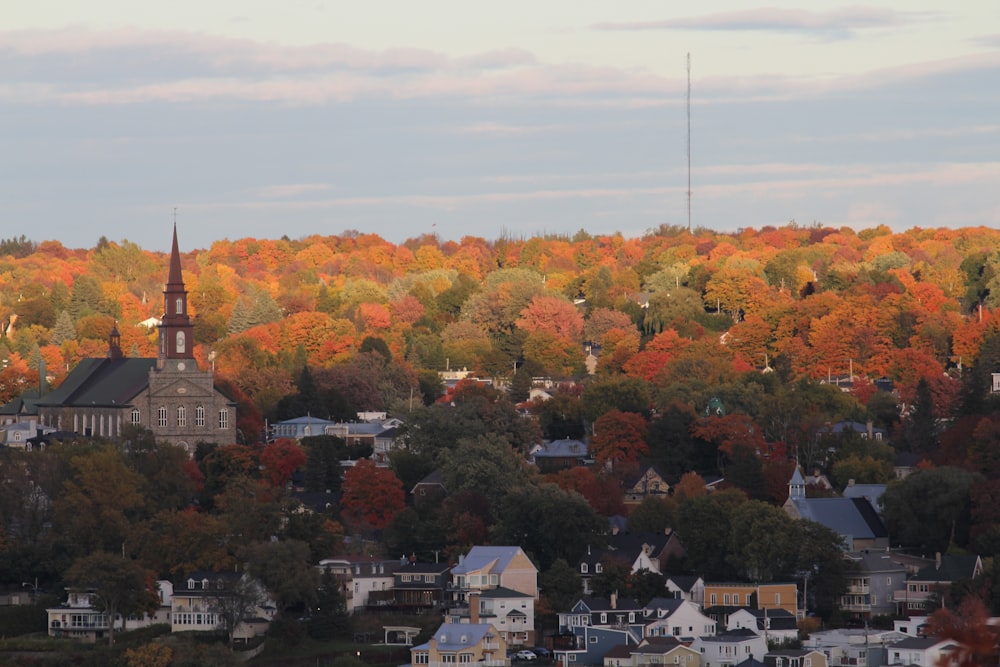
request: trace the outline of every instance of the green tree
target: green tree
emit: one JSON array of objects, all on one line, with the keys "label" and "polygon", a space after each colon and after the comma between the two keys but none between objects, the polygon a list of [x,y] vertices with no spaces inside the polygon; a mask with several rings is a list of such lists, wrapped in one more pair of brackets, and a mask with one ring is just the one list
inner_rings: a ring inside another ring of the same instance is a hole
[{"label": "green tree", "polygon": [[628,589],[628,578],[630,574],[630,564],[620,560],[612,560],[603,564],[603,571],[592,576],[589,583],[594,596],[601,598],[608,598],[613,594],[623,595]]},{"label": "green tree", "polygon": [[667,499],[654,496],[647,496],[629,512],[627,524],[630,533],[662,533],[667,529],[673,526],[674,504]]},{"label": "green tree", "polygon": [[270,593],[278,604],[280,609],[297,609],[302,610],[312,607],[317,601],[318,574],[311,561],[310,547],[307,543],[296,540],[279,541],[258,543],[250,546],[246,552],[247,567],[249,574],[262,584]]},{"label": "green tree", "polygon": [[540,592],[549,603],[548,607],[556,611],[569,609],[580,597],[582,593],[582,581],[580,575],[562,558],[556,558],[548,569],[541,572],[538,578]]},{"label": "green tree", "polygon": [[59,313],[54,326],[50,340],[50,343],[54,345],[62,345],[63,342],[75,340],[77,335],[73,321],[68,311],[64,310]]},{"label": "green tree", "polygon": [[131,614],[155,610],[159,603],[158,594],[148,586],[154,576],[142,568],[137,562],[103,551],[96,551],[75,561],[66,573],[65,579],[72,589],[81,593],[90,593],[94,607],[108,616],[108,644],[114,645],[115,627],[120,614],[124,626],[124,617]]},{"label": "green tree", "polygon": [[970,491],[975,484],[984,478],[979,474],[952,467],[919,470],[897,483],[889,485],[882,497],[883,515],[892,538],[901,546],[921,548],[927,552],[946,552],[951,545],[963,548],[968,544],[971,510]]},{"label": "green tree", "polygon": [[346,608],[344,597],[341,592],[341,584],[328,568],[323,572],[317,592],[317,603],[311,614],[307,629],[311,638],[326,642],[337,638],[346,636],[350,626],[350,618]]}]

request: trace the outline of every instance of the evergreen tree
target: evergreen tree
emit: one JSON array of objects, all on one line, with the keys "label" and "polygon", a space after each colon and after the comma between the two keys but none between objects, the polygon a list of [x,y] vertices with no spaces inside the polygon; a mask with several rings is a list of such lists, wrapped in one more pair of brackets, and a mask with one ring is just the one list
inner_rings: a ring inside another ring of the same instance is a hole
[{"label": "evergreen tree", "polygon": [[350,621],[340,583],[329,569],[325,569],[321,579],[316,607],[313,611],[308,624],[308,634],[314,639],[322,641],[330,641],[336,638],[346,636],[350,629]]},{"label": "evergreen tree", "polygon": [[55,345],[59,345],[68,340],[76,340],[77,333],[71,316],[67,310],[62,310],[58,316],[50,340],[51,344]]}]

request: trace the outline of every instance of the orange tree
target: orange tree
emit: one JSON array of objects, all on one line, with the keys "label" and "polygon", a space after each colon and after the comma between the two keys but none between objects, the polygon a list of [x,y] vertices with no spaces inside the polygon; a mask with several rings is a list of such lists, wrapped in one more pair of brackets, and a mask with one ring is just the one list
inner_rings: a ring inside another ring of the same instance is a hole
[{"label": "orange tree", "polygon": [[405,495],[402,484],[399,479],[390,469],[377,467],[370,459],[361,459],[346,472],[343,483],[342,505],[348,517],[356,523],[366,525],[376,529],[383,529],[396,513],[405,508]]}]

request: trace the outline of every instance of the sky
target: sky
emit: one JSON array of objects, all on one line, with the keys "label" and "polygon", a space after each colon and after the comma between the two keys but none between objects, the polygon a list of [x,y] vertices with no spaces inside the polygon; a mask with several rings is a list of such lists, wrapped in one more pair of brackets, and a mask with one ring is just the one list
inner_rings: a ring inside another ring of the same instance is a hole
[{"label": "sky", "polygon": [[281,0],[91,0],[34,0],[5,3],[0,22],[0,237],[58,241],[71,248],[93,248],[101,237],[167,251],[175,220],[183,250],[206,248],[219,239],[326,236],[357,229],[397,243],[429,233],[446,240],[588,233],[639,236],[666,223],[724,231],[787,224],[890,228],[1000,226],[1000,7],[995,0],[812,2],[709,0],[689,4],[662,0],[421,0]]}]

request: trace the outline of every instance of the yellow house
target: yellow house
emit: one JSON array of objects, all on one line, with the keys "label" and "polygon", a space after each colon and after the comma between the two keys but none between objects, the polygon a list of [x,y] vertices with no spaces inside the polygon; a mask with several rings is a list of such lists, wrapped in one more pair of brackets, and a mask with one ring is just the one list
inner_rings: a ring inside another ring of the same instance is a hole
[{"label": "yellow house", "polygon": [[490,624],[446,623],[438,628],[428,642],[410,649],[412,666],[453,667],[457,665],[474,664],[478,667],[509,667],[510,662],[507,658],[507,644],[499,632]]},{"label": "yellow house", "polygon": [[797,598],[797,586],[794,582],[786,583],[751,583],[729,582],[727,583],[705,583],[704,592],[704,604],[706,608],[716,606],[748,607],[761,610],[782,609],[798,617]]}]

